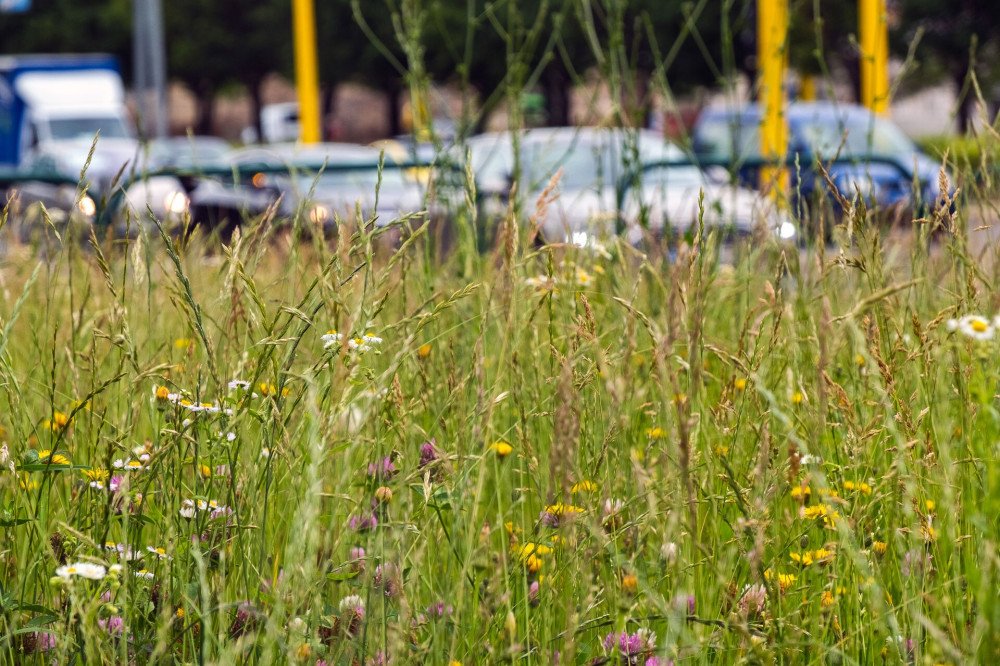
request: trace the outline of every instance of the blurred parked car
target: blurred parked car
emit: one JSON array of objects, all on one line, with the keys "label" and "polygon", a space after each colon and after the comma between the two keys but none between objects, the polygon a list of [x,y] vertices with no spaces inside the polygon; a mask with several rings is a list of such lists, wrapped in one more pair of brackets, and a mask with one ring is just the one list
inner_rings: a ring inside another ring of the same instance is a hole
[{"label": "blurred parked car", "polygon": [[379,175],[380,151],[374,148],[351,144],[328,143],[306,146],[283,144],[237,150],[228,154],[213,176],[200,179],[189,191],[193,218],[211,225],[234,226],[246,218],[261,215],[275,205],[277,217],[290,218],[301,210],[310,225],[330,231],[336,227],[336,219],[353,220],[358,211],[365,220],[377,214],[377,226],[424,210],[424,187],[389,159]]},{"label": "blurred parked car", "polygon": [[[730,185],[713,183],[700,169],[690,163],[680,149],[654,132],[590,128],[548,128],[529,130],[518,137],[521,170],[518,188],[527,206],[526,216],[533,214],[532,206],[557,172],[563,169],[556,188],[557,198],[548,207],[538,226],[548,241],[572,240],[580,244],[622,232],[630,242],[636,242],[645,234],[683,234],[699,224],[699,200],[704,192],[705,227],[726,227],[746,235],[760,224],[773,230],[780,238],[789,239],[795,236],[795,228],[756,193]],[[508,132],[473,137],[469,142],[477,185],[484,198],[487,217],[502,217],[515,172],[514,137]]]},{"label": "blurred parked car", "polygon": [[[931,206],[940,198],[939,180],[940,164],[921,152],[902,130],[888,119],[856,105],[822,102],[790,104],[787,111],[790,192],[801,194],[806,201],[814,200],[814,194],[829,195],[827,186],[815,168],[816,157],[826,162],[838,158],[829,168],[831,180],[849,200],[857,190],[869,202],[874,201],[879,208],[893,210],[915,206]],[[756,186],[761,163],[760,140],[761,111],[757,104],[740,107],[714,107],[703,110],[693,130],[693,150],[703,164],[723,165],[735,169],[741,183]]]},{"label": "blurred parked car", "polygon": [[95,218],[96,205],[93,199],[84,192],[78,192],[77,184],[72,178],[44,172],[0,168],[0,210],[7,213],[7,226],[23,243],[47,233],[46,227],[50,224],[61,234],[65,234],[72,222],[86,235]]}]

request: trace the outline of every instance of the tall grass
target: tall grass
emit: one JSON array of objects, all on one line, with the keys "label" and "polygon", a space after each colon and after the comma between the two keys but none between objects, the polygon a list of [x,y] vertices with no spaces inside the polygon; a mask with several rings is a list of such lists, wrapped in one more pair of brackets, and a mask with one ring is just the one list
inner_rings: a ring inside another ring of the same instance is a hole
[{"label": "tall grass", "polygon": [[[997,309],[995,245],[980,243],[968,227],[992,221],[992,181],[979,179],[975,199],[945,205],[898,236],[887,236],[861,201],[846,199],[836,244],[793,248],[764,239],[743,242],[722,262],[718,238],[702,230],[678,250],[613,242],[604,255],[562,244],[538,246],[524,223],[534,211],[515,196],[492,249],[481,252],[474,180],[467,174],[465,205],[453,212],[455,247],[443,258],[428,223],[348,220],[331,243],[267,216],[249,221],[226,245],[198,230],[182,239],[139,223],[128,243],[47,227],[44,249],[10,241],[0,267],[0,424],[3,428],[0,518],[0,655],[10,663],[621,663],[976,663],[997,657],[1000,617],[997,376],[993,314]],[[954,327],[949,321],[977,312],[987,319]]]}]

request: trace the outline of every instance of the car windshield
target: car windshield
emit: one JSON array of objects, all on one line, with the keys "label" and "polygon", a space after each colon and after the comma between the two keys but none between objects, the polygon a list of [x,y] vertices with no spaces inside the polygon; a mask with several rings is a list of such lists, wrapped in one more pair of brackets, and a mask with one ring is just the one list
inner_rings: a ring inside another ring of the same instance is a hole
[{"label": "car windshield", "polygon": [[373,167],[363,167],[343,169],[328,169],[318,175],[314,173],[296,176],[295,185],[301,192],[308,192],[314,185],[317,193],[324,191],[355,192],[374,196],[376,186],[388,189],[401,189],[407,187],[408,182],[402,169],[385,166],[382,171],[380,184],[378,169]]},{"label": "car windshield", "polygon": [[792,129],[800,148],[826,158],[836,155],[839,149],[842,156],[872,155],[887,155],[910,156],[916,149],[911,140],[892,122],[876,116],[853,115],[840,121],[820,122],[816,120],[799,124]]},{"label": "car windshield", "polygon": [[[914,144],[894,123],[881,117],[861,114],[837,117],[832,116],[795,119],[790,122],[789,153],[806,152],[829,158],[836,154],[839,148],[841,156],[889,155],[910,157],[916,150]],[[743,158],[760,156],[760,120],[752,116],[737,117],[709,118],[700,123],[695,135],[695,150],[702,156],[726,160],[736,155]]]},{"label": "car windshield", "polygon": [[597,189],[615,186],[619,181],[636,166],[680,158],[680,153],[674,145],[659,138],[641,134],[629,135],[622,131],[608,131],[596,136],[563,138],[534,142],[525,148],[524,160],[533,191],[544,187],[559,168],[564,169],[559,184],[564,189]]},{"label": "car windshield", "polygon": [[642,177],[642,185],[646,188],[664,188],[668,187],[687,188],[695,188],[705,186],[705,179],[701,170],[694,166],[661,166],[644,170]]},{"label": "car windshield", "polygon": [[132,138],[121,118],[110,116],[95,116],[93,117],[67,118],[49,118],[48,125],[52,138],[58,140],[87,139],[92,140],[99,131],[101,138]]}]

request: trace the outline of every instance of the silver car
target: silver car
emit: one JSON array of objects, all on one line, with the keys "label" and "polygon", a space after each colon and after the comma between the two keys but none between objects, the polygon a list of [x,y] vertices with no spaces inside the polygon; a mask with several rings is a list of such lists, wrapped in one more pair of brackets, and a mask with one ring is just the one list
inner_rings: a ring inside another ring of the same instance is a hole
[{"label": "silver car", "polygon": [[[518,189],[531,214],[535,202],[561,168],[562,172],[553,193],[558,195],[537,221],[540,232],[550,241],[571,240],[579,244],[620,233],[633,244],[645,235],[682,234],[698,227],[701,207],[699,203],[703,194],[705,227],[725,227],[745,235],[760,227],[768,229],[778,238],[788,240],[795,238],[795,226],[765,198],[750,190],[713,181],[687,159],[682,150],[654,132],[606,128],[549,128],[529,130],[516,136],[508,131],[477,136],[469,140],[472,165],[488,217],[503,215],[513,179],[518,176]],[[520,175],[514,172],[519,163]]]}]

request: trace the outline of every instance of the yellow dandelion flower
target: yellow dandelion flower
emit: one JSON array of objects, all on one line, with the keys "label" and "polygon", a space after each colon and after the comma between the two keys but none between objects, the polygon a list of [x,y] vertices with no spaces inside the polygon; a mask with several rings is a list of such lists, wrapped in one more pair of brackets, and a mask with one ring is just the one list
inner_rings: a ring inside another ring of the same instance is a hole
[{"label": "yellow dandelion flower", "polygon": [[803,498],[808,499],[811,495],[811,488],[807,485],[804,486],[800,485],[795,485],[790,490],[791,497],[797,499]]},{"label": "yellow dandelion flower", "polygon": [[622,590],[626,593],[632,595],[636,594],[638,583],[638,579],[636,575],[632,574],[628,574],[622,578],[621,585]]},{"label": "yellow dandelion flower", "polygon": [[577,494],[583,492],[592,493],[598,490],[597,484],[589,480],[585,480],[574,484],[571,488],[571,494]]},{"label": "yellow dandelion flower", "polygon": [[844,481],[843,484],[845,491],[856,491],[868,495],[872,494],[872,489],[869,484],[862,482]]},{"label": "yellow dandelion flower", "polygon": [[[797,576],[791,574],[779,573],[777,576],[780,590],[784,592],[797,582]],[[766,569],[764,575],[766,580],[770,581],[772,576],[771,569]]]},{"label": "yellow dandelion flower", "polygon": [[796,405],[800,405],[804,401],[805,397],[803,393],[797,391],[792,394],[792,403]]},{"label": "yellow dandelion flower", "polygon": [[418,354],[420,358],[426,358],[430,356],[432,349],[431,344],[422,344],[418,349]]},{"label": "yellow dandelion flower", "polygon": [[865,360],[863,356],[859,354],[857,354],[855,358],[855,361],[858,366],[859,367],[863,367],[865,364]]},{"label": "yellow dandelion flower", "polygon": [[537,573],[541,569],[543,562],[541,558],[536,556],[532,554],[527,556],[524,560],[524,564],[526,569],[532,573]]},{"label": "yellow dandelion flower", "polygon": [[27,475],[19,475],[18,479],[20,488],[25,491],[32,491],[37,489],[40,485],[38,481],[33,479]]},{"label": "yellow dandelion flower", "polygon": [[666,436],[666,432],[662,428],[658,427],[654,427],[646,430],[646,435],[651,439],[661,439]]},{"label": "yellow dandelion flower", "polygon": [[71,423],[71,419],[66,414],[56,411],[53,415],[52,419],[46,419],[43,423],[43,428],[50,430],[52,432],[58,432],[68,427]]},{"label": "yellow dandelion flower", "polygon": [[882,556],[886,554],[887,550],[887,543],[882,541],[874,541],[872,544],[872,549],[878,556]]},{"label": "yellow dandelion flower", "polygon": [[183,608],[179,607],[176,610],[175,614],[177,618],[182,619],[185,617],[185,611]]},{"label": "yellow dandelion flower", "polygon": [[736,390],[742,391],[746,389],[747,383],[747,379],[742,377],[734,379],[734,386]]},{"label": "yellow dandelion flower", "polygon": [[89,481],[101,483],[107,481],[110,475],[108,470],[97,468],[91,468],[89,469],[82,469],[81,472]]},{"label": "yellow dandelion flower", "polygon": [[177,349],[185,349],[189,348],[193,346],[193,340],[189,338],[177,338],[174,342],[174,347]]},{"label": "yellow dandelion flower", "polygon": [[155,393],[156,400],[160,401],[164,401],[168,400],[170,392],[166,386],[157,386]]},{"label": "yellow dandelion flower", "polygon": [[583,513],[585,509],[571,505],[565,505],[561,503],[556,504],[545,507],[545,512],[557,516],[571,516],[575,514]]},{"label": "yellow dandelion flower", "polygon": [[490,445],[490,448],[499,458],[504,459],[512,453],[513,447],[505,441],[498,441]]},{"label": "yellow dandelion flower", "polygon": [[828,514],[828,510],[827,505],[822,504],[805,507],[802,509],[802,515],[805,519],[812,520],[822,517],[826,517]]},{"label": "yellow dandelion flower", "polygon": [[729,447],[720,444],[715,446],[714,451],[715,455],[719,457],[727,457],[729,452]]},{"label": "yellow dandelion flower", "polygon": [[925,507],[927,512],[933,512],[935,508],[936,505],[934,501],[929,499],[925,501]]},{"label": "yellow dandelion flower", "polygon": [[835,603],[835,598],[833,594],[830,590],[827,590],[822,593],[821,599],[821,603],[822,607],[827,608]]},{"label": "yellow dandelion flower", "polygon": [[38,462],[56,465],[69,465],[70,463],[69,459],[58,453],[53,454],[53,452],[49,450],[43,450],[38,452]]},{"label": "yellow dandelion flower", "polygon": [[208,465],[204,464],[200,464],[199,469],[200,473],[203,477],[208,478],[212,476],[212,470]]}]

